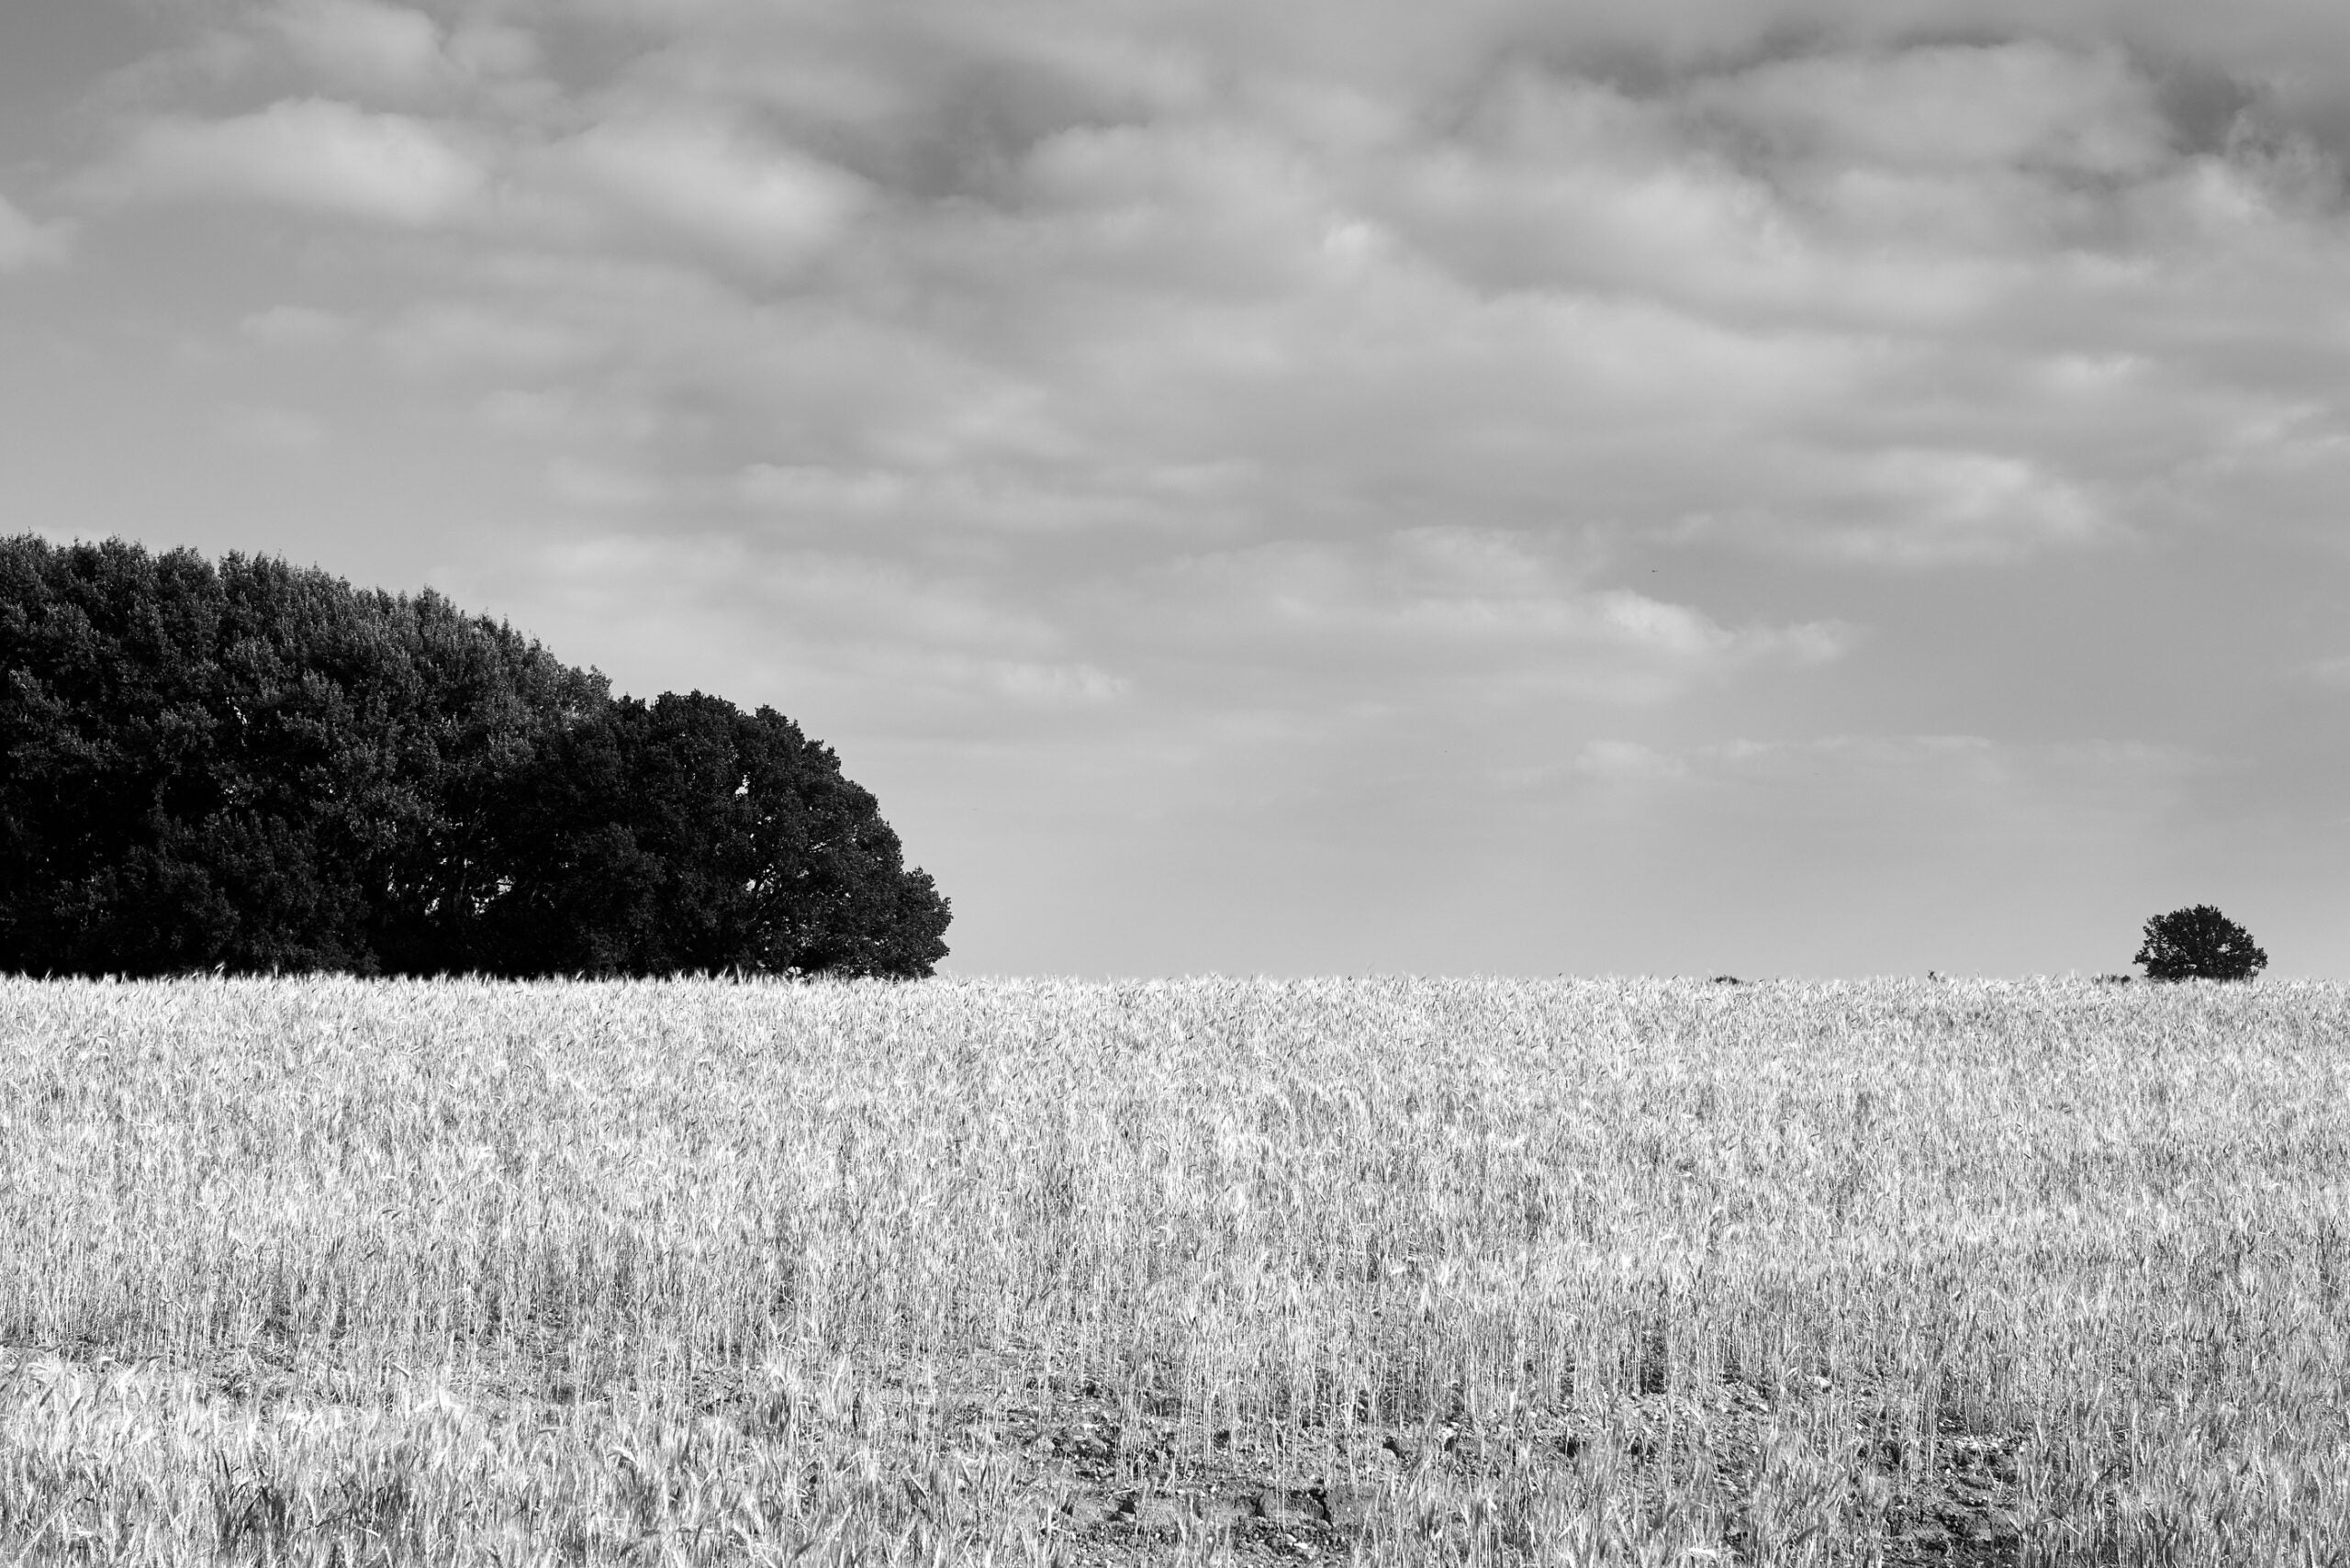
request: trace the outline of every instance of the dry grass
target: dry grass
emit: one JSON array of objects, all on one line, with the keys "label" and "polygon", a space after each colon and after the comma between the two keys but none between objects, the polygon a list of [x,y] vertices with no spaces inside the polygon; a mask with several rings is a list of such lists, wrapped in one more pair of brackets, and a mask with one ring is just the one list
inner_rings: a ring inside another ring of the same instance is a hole
[{"label": "dry grass", "polygon": [[2312,986],[1330,982],[494,985],[296,982],[0,983],[0,1562],[1067,1562],[1316,1557],[1372,1562],[2333,1563],[2350,1551],[2345,1174],[2350,1163],[2350,990]]}]

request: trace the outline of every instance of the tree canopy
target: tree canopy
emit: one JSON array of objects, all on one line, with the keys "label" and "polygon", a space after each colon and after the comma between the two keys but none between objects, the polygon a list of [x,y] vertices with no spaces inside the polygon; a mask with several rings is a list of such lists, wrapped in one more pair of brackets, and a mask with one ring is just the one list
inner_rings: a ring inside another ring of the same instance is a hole
[{"label": "tree canopy", "polygon": [[831,752],[768,707],[746,714],[715,695],[613,698],[600,674],[569,667],[504,623],[465,615],[430,589],[413,598],[358,590],[321,572],[231,554],[216,567],[190,550],[155,555],[125,542],[56,546],[29,534],[0,543],[0,970],[66,974],[339,969],[361,974],[633,975],[732,970],[917,977],[944,957],[949,906]]},{"label": "tree canopy", "polygon": [[2143,942],[2133,961],[2144,967],[2149,980],[2247,980],[2267,965],[2267,956],[2254,941],[2249,932],[2211,905],[2198,905],[2151,917],[2143,926]]}]

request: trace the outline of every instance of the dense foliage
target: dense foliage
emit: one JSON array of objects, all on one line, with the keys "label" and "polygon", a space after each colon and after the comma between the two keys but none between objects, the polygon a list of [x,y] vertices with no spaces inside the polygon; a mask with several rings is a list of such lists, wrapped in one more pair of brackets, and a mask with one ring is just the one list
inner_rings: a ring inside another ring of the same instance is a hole
[{"label": "dense foliage", "polygon": [[2246,931],[2211,905],[2198,905],[2149,918],[2143,929],[2143,943],[2132,961],[2144,967],[2149,980],[2245,980],[2267,965],[2267,957]]},{"label": "dense foliage", "polygon": [[430,589],[416,598],[358,591],[321,572],[231,554],[216,567],[190,550],[154,555],[124,542],[62,547],[28,535],[0,542],[0,970],[148,975],[196,970],[626,975],[731,970],[922,976],[943,956],[950,909],[832,753],[769,708],[747,714],[708,694],[614,700],[602,676],[568,667],[505,624],[464,615]]}]

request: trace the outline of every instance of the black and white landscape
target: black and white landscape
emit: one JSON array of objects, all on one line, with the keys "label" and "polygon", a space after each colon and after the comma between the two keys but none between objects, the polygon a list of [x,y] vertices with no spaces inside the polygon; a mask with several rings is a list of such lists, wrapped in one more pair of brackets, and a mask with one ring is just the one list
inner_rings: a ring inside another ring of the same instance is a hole
[{"label": "black and white landscape", "polygon": [[2350,6],[2300,0],[0,0],[0,1564],[1553,1568],[2250,1568],[2350,1562]]}]

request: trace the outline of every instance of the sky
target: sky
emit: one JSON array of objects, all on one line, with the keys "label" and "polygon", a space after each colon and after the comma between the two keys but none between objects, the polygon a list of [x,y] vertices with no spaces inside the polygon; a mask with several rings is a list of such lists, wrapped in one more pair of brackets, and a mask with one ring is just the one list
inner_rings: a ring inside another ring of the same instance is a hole
[{"label": "sky", "polygon": [[947,971],[985,974],[2028,975],[2126,971],[2150,914],[2215,902],[2263,943],[2273,977],[2350,978],[2350,10],[2336,0],[9,0],[0,18],[0,531],[267,555],[499,617],[635,695],[697,689],[780,710],[833,747],[955,905]]}]

